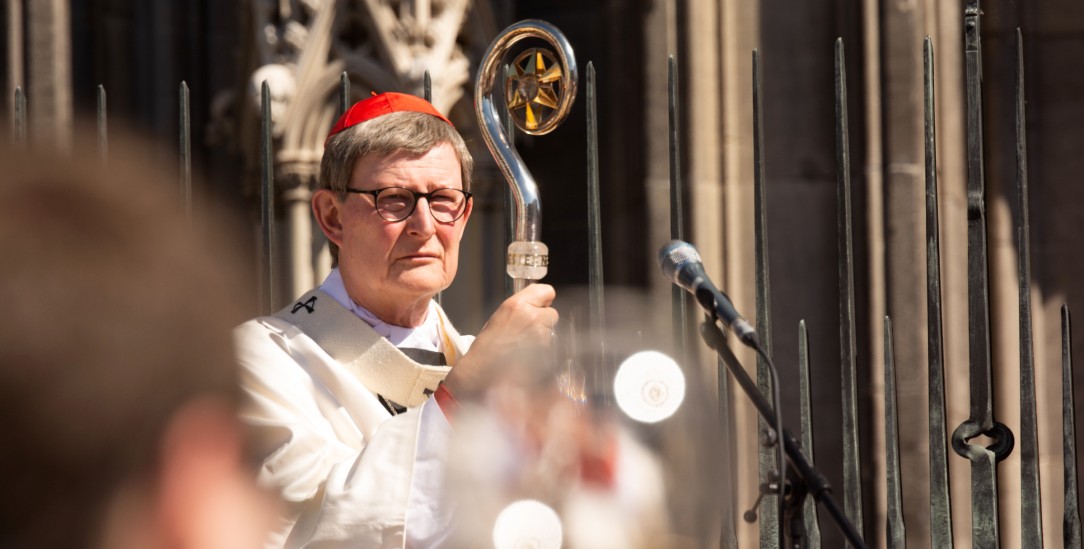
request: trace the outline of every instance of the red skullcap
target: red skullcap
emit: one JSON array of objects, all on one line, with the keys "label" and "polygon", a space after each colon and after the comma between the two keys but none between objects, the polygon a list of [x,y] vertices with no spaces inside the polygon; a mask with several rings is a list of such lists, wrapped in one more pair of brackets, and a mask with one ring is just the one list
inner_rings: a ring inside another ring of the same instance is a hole
[{"label": "red skullcap", "polygon": [[394,92],[389,92],[378,94],[374,92],[373,96],[356,103],[341,116],[329,133],[325,143],[334,135],[348,128],[374,118],[396,112],[418,112],[432,115],[453,126],[451,122],[426,100],[412,95]]}]

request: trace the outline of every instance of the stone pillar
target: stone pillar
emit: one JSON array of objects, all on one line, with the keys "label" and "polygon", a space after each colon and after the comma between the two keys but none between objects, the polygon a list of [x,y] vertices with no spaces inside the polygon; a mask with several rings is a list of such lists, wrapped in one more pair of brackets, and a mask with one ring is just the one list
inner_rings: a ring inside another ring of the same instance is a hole
[{"label": "stone pillar", "polygon": [[[645,87],[644,116],[645,151],[648,159],[645,176],[645,198],[648,205],[648,235],[644,245],[648,248],[647,257],[655,257],[659,246],[670,240],[669,203],[668,125],[667,94],[667,56],[677,54],[674,36],[676,32],[672,15],[674,8],[674,0],[651,2],[651,9],[645,13],[643,18]],[[670,311],[671,284],[661,277],[649,277],[651,301],[655,310]],[[654,315],[657,323],[655,332],[669,334],[669,315]]]},{"label": "stone pillar", "polygon": [[27,5],[29,63],[27,68],[28,96],[28,119],[31,142],[44,142],[63,149],[70,147],[73,108],[71,93],[70,12],[67,0],[36,0]]},{"label": "stone pillar", "polygon": [[[670,189],[668,83],[668,59],[672,54],[677,62],[679,74],[687,69],[679,56],[677,33],[677,0],[665,0],[651,3],[643,18],[644,54],[644,131],[647,160],[645,168],[644,194],[647,205],[646,257],[655,258],[659,247],[671,239],[670,216]],[[681,364],[689,382],[696,383],[691,373],[699,370],[692,364],[686,364],[684,358],[696,355],[691,352],[682,356],[676,352],[677,342],[672,339],[671,308],[672,285],[662,276],[648,276],[650,309],[658,313],[651,316],[654,322],[652,344],[662,347]],[[692,440],[695,436],[690,429],[665,431],[662,443],[662,453],[669,480],[668,486],[687,493],[692,486],[691,472],[701,470],[694,464],[697,457]],[[672,531],[683,537],[697,539],[700,545],[706,541],[700,533],[704,502],[688,497],[677,497],[671,503]]]},{"label": "stone pillar", "polygon": [[723,99],[721,70],[723,64],[720,60],[724,52],[722,45],[721,8],[714,1],[688,2],[685,33],[687,57],[682,64],[686,85],[683,108],[687,125],[683,150],[688,168],[686,186],[688,190],[689,238],[701,253],[706,271],[722,283],[724,250],[724,228],[722,163],[724,154],[722,138],[724,127],[722,104]]},{"label": "stone pillar", "polygon": [[315,170],[319,166],[311,163],[288,163],[280,166],[282,177],[277,179],[280,184],[285,223],[285,259],[283,264],[286,268],[284,286],[285,295],[283,301],[288,301],[307,292],[318,282],[314,278],[313,252],[312,248],[313,238],[311,207],[312,186],[316,178]]},{"label": "stone pillar", "polygon": [[[945,369],[946,433],[950,438],[953,430],[969,416],[969,342],[967,288],[967,242],[965,112],[962,40],[963,8],[957,3],[927,0],[927,17],[935,52],[938,182],[941,238],[942,312]],[[950,445],[947,455],[953,512],[953,537],[955,546],[967,546],[971,539],[970,488],[970,463],[953,452]],[[915,509],[905,509],[905,521],[916,513],[928,514],[928,504]]]},{"label": "stone pillar", "polygon": [[7,108],[7,112],[11,114],[14,103],[14,91],[16,87],[21,87],[25,85],[23,60],[24,56],[23,11],[23,4],[21,0],[8,0],[6,8],[7,26],[7,73],[4,104]]},{"label": "stone pillar", "polygon": [[[896,388],[899,415],[920,426],[927,423],[927,350],[924,145],[922,40],[924,36],[925,5],[917,2],[881,2],[880,76],[882,125],[880,133],[870,133],[870,141],[881,138],[882,163],[885,313],[892,319],[894,356],[897,370]],[[898,432],[901,474],[908,488],[902,492],[905,509],[920,509],[929,502],[928,465],[928,432],[924,429],[900,428]],[[876,422],[870,458],[874,465],[876,515],[873,522],[876,534],[872,544],[884,546],[885,486],[885,436],[883,422]],[[881,418],[884,412],[884,358],[870,363],[871,385],[874,395],[874,417]],[[924,540],[929,539],[929,515],[916,512],[905,516],[908,537]],[[883,332],[881,315],[871,315],[871,334]],[[870,339],[882,342],[874,348],[883,348],[883,337]]]},{"label": "stone pillar", "polygon": [[[724,274],[722,282],[736,305],[744,309],[751,322],[755,319],[755,302],[753,230],[753,143],[752,120],[752,72],[751,51],[759,45],[760,1],[748,2],[723,2],[721,7],[722,61],[721,87],[724,115],[720,121],[722,129],[720,148],[722,155],[723,216],[722,239],[718,248],[722,253]],[[758,488],[756,452],[750,450],[756,446],[757,415],[749,400],[735,384],[731,382],[734,422],[737,429],[734,445],[736,490],[734,499],[730,503],[732,518],[738,528],[737,536],[743,548],[758,548],[759,527],[740,520],[740,513],[755,501]],[[755,358],[751,353],[734,347],[750,376],[755,379]]]}]

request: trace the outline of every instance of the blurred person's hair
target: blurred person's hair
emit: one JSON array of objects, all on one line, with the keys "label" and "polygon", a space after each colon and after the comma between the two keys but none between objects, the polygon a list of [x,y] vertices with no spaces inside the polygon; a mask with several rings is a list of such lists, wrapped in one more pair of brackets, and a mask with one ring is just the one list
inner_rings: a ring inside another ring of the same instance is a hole
[{"label": "blurred person's hair", "polygon": [[[347,128],[332,136],[326,145],[321,162],[318,180],[318,189],[329,189],[338,193],[340,200],[345,200],[347,196],[346,190],[358,159],[369,155],[384,156],[401,151],[420,156],[445,143],[452,146],[460,163],[463,190],[470,191],[474,161],[463,139],[455,128],[446,122],[432,115],[418,112],[392,112]],[[338,262],[338,247],[333,243],[328,244],[334,264]]]},{"label": "blurred person's hair", "polygon": [[163,457],[163,435],[182,409],[199,402],[211,402],[233,415],[239,395],[237,372],[232,356],[231,326],[246,316],[239,305],[237,257],[222,229],[223,216],[201,209],[196,226],[185,219],[176,175],[153,165],[154,153],[112,137],[107,167],[94,152],[94,143],[76,141],[75,154],[46,151],[0,151],[0,409],[5,434],[0,455],[0,547],[86,547],[102,544],[103,526],[119,491],[136,483],[152,486]]}]

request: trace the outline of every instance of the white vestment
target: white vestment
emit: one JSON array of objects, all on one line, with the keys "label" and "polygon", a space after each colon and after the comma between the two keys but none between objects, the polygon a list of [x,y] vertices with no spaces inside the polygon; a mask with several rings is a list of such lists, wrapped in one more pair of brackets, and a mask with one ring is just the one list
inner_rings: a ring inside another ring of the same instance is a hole
[{"label": "white vestment", "polygon": [[[245,397],[242,418],[250,428],[263,465],[259,471],[260,483],[278,492],[288,507],[270,547],[360,547],[385,548],[436,545],[450,525],[450,513],[441,507],[439,489],[443,473],[443,452],[451,429],[436,402],[428,399],[451,367],[421,365],[414,362],[355,315],[322,291],[314,289],[274,316],[258,317],[239,326],[235,331]],[[445,337],[455,348],[444,353],[460,357],[474,338],[459,335],[436,306]],[[409,409],[394,417],[379,401],[377,395]]]}]

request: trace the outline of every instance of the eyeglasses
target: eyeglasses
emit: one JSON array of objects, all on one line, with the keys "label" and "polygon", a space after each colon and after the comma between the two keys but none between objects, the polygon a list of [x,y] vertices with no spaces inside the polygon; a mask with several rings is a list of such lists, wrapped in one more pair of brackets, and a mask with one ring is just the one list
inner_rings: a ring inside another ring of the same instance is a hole
[{"label": "eyeglasses", "polygon": [[372,190],[365,190],[346,188],[344,192],[369,195],[373,197],[376,209],[379,215],[387,221],[396,222],[406,219],[412,214],[416,207],[419,198],[427,198],[430,212],[436,221],[444,223],[451,223],[456,221],[465,213],[467,202],[471,197],[472,193],[458,189],[448,188],[439,189],[426,193],[421,193],[402,187],[387,187],[382,189]]}]

